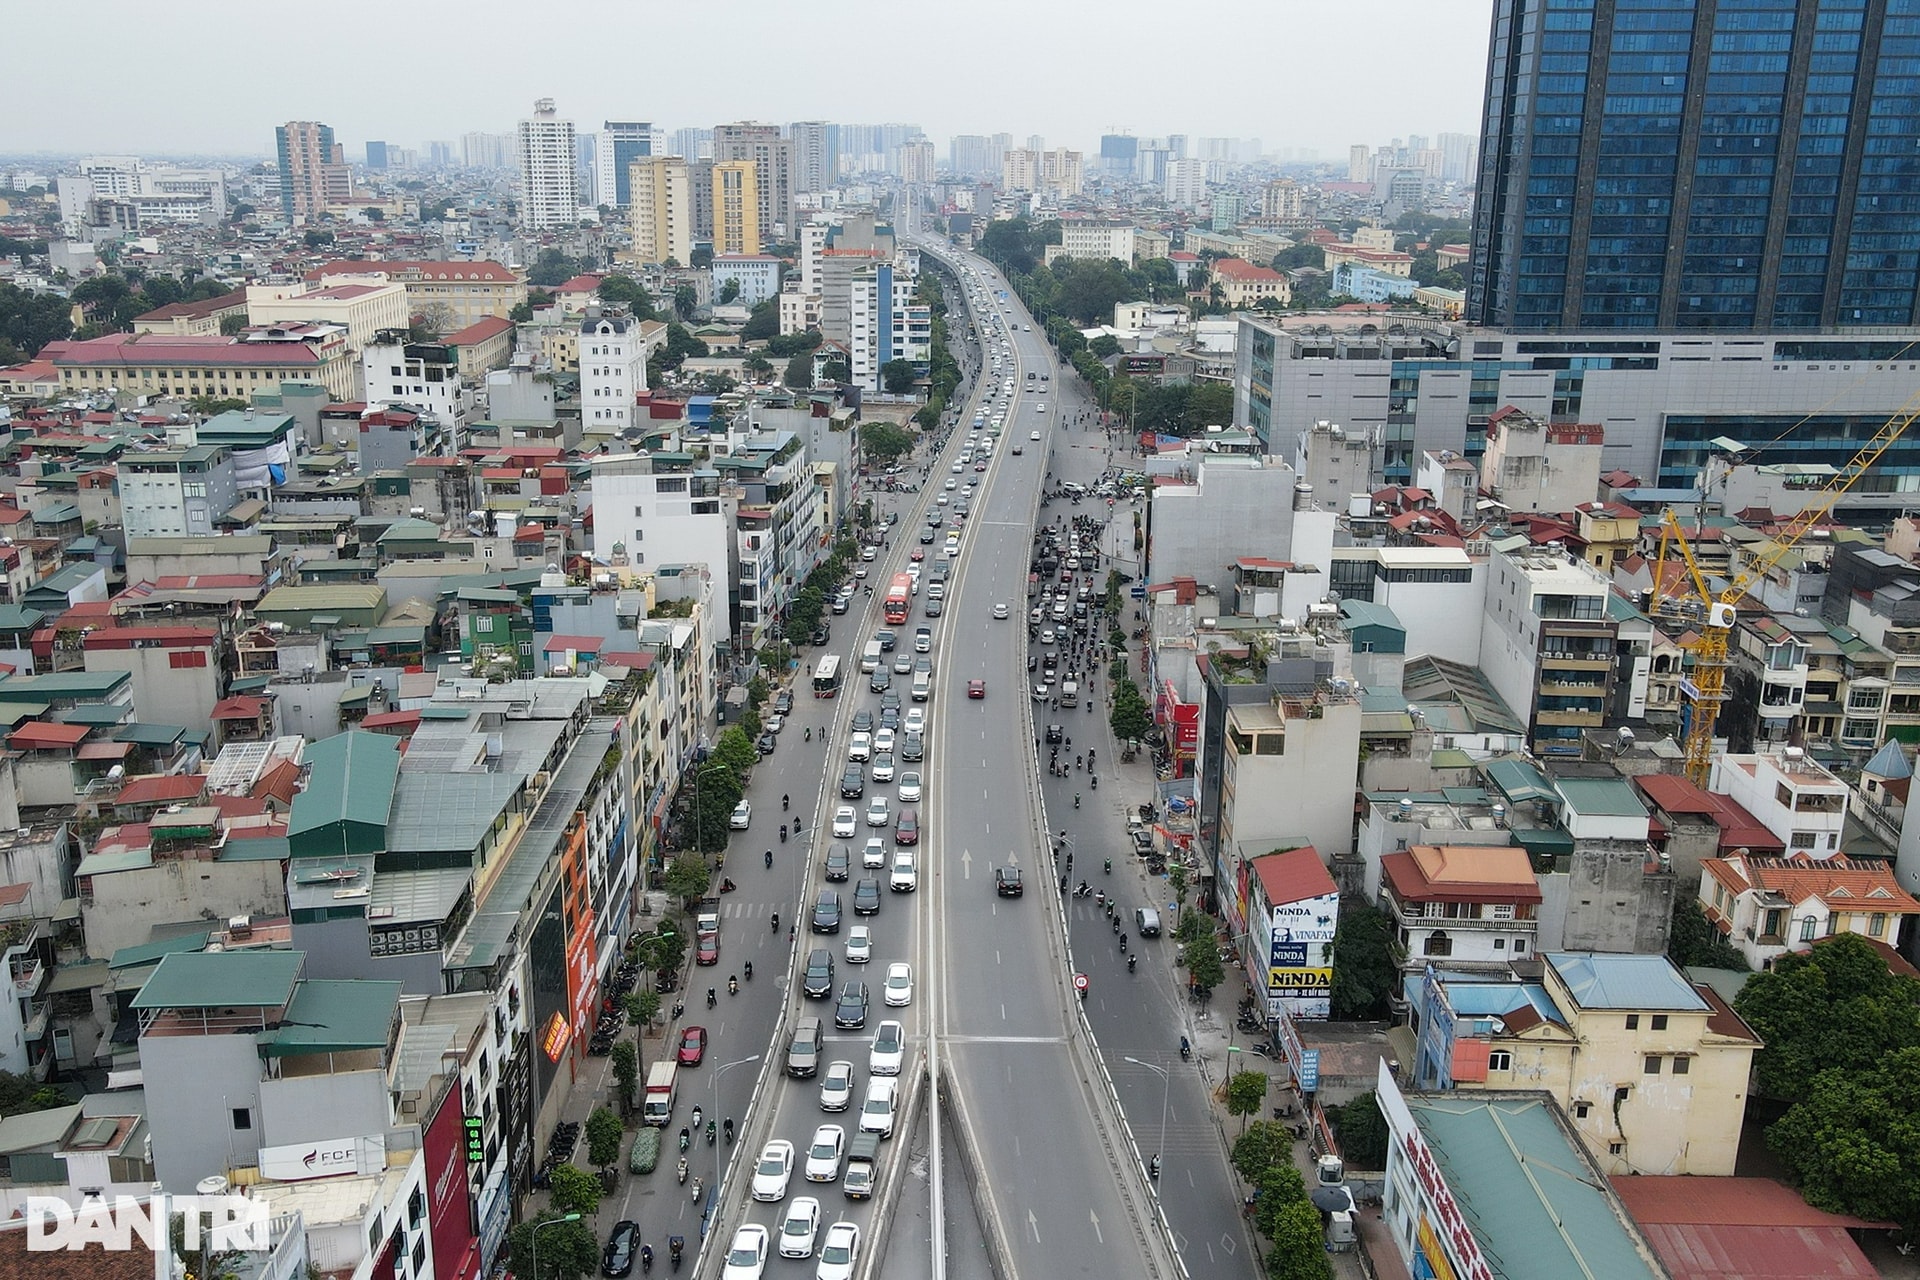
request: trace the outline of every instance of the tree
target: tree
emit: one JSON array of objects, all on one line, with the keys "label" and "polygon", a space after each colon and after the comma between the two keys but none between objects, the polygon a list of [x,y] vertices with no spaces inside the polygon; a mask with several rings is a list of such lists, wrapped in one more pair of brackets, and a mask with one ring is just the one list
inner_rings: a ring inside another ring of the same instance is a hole
[{"label": "tree", "polygon": [[729,768],[737,778],[744,780],[758,761],[759,757],[751,736],[740,726],[735,724],[723,731],[715,745],[713,756]]},{"label": "tree", "polygon": [[1293,1137],[1283,1124],[1272,1121],[1255,1121],[1244,1128],[1231,1147],[1230,1160],[1234,1168],[1247,1182],[1256,1184],[1267,1168],[1291,1160]]},{"label": "tree", "polygon": [[577,1212],[589,1218],[597,1211],[602,1194],[602,1185],[597,1177],[570,1163],[561,1163],[554,1168],[550,1176],[550,1204],[561,1213]]},{"label": "tree", "polygon": [[860,428],[860,442],[863,453],[876,464],[889,465],[913,451],[915,444],[913,436],[902,428],[884,421],[865,422]]},{"label": "tree", "polygon": [[596,1107],[589,1115],[585,1128],[590,1163],[599,1169],[605,1170],[618,1164],[625,1128],[616,1113],[604,1107]]},{"label": "tree", "polygon": [[712,873],[703,860],[697,857],[677,857],[669,864],[666,875],[666,888],[674,896],[688,903],[696,903],[706,894],[712,883]]},{"label": "tree", "polygon": [[550,289],[565,282],[577,273],[580,265],[577,261],[556,248],[548,248],[540,251],[528,274],[528,284]]},{"label": "tree", "polygon": [[1743,954],[1728,942],[1706,920],[1697,898],[1679,897],[1672,912],[1667,955],[1676,966],[1722,968],[1745,972],[1749,967]]},{"label": "tree", "polygon": [[1331,1280],[1333,1273],[1326,1251],[1320,1214],[1310,1200],[1303,1197],[1284,1201],[1272,1215],[1263,1215],[1262,1230],[1273,1243],[1274,1249],[1266,1258],[1266,1273],[1277,1280]]},{"label": "tree", "polygon": [[1095,356],[1103,359],[1117,355],[1121,352],[1121,346],[1117,338],[1110,334],[1100,334],[1089,345],[1090,352]]},{"label": "tree", "polygon": [[832,384],[846,382],[849,376],[849,369],[846,358],[835,356],[825,362],[822,375],[825,382]]},{"label": "tree", "polygon": [[711,248],[704,246],[697,246],[690,252],[689,265],[692,269],[701,270],[710,268],[714,255]]},{"label": "tree", "polygon": [[1781,955],[1770,971],[1753,976],[1735,999],[1735,1008],[1766,1044],[1755,1059],[1757,1092],[1783,1101],[1807,1098],[1815,1075],[1834,1067],[1856,1077],[1864,1077],[1883,1059],[1897,1051],[1920,1046],[1920,979],[1891,974],[1884,959],[1859,935],[1842,934],[1806,952]]},{"label": "tree", "polygon": [[[639,1051],[634,1041],[620,1039],[614,1044],[610,1056],[610,1065],[618,1085],[618,1095],[622,1109],[630,1108],[636,1096],[639,1078]],[[658,999],[657,993],[647,992],[654,995]]]},{"label": "tree", "polygon": [[185,1214],[169,1214],[168,1236],[180,1269],[181,1280],[230,1280],[242,1274],[242,1265],[246,1260],[241,1251],[229,1249],[215,1250],[212,1245],[214,1218],[213,1213],[194,1210],[198,1222],[194,1245],[189,1247]]},{"label": "tree", "polygon": [[448,303],[434,302],[423,308],[416,324],[410,328],[420,335],[415,341],[437,341],[455,330],[457,326],[457,317]]},{"label": "tree", "polygon": [[788,361],[782,379],[787,387],[793,389],[810,389],[813,385],[813,357],[811,352],[795,353]]},{"label": "tree", "polygon": [[1244,1133],[1248,1117],[1255,1115],[1260,1111],[1266,1097],[1269,1085],[1269,1077],[1264,1071],[1239,1071],[1227,1080],[1225,1105],[1228,1113],[1242,1118]]},{"label": "tree", "polygon": [[776,334],[767,340],[766,349],[769,356],[784,359],[800,353],[809,353],[818,349],[824,341],[823,335],[816,329],[810,329],[794,334]]},{"label": "tree", "polygon": [[1920,1047],[1907,1047],[1884,1057],[1863,1072],[1836,1066],[1814,1076],[1808,1094],[1767,1131],[1767,1144],[1793,1174],[1807,1202],[1816,1208],[1899,1224],[1910,1237],[1920,1230]]},{"label": "tree", "polygon": [[42,294],[29,293],[10,283],[0,283],[0,350],[5,350],[4,363],[13,364],[36,355],[48,342],[64,340],[73,332],[70,301],[50,293]]},{"label": "tree", "polygon": [[1398,971],[1393,952],[1393,934],[1386,915],[1369,905],[1351,900],[1343,905],[1332,949],[1333,976],[1330,997],[1331,1016],[1337,1020],[1359,1020],[1377,1017],[1393,993]]},{"label": "tree", "polygon": [[1350,1166],[1368,1170],[1385,1169],[1389,1131],[1375,1094],[1369,1090],[1345,1104],[1328,1110],[1337,1131],[1343,1156]]},{"label": "tree", "polygon": [[766,299],[752,306],[746,324],[742,327],[740,335],[742,343],[766,341],[779,335],[779,311],[777,299]]},{"label": "tree", "polygon": [[710,761],[700,767],[696,774],[697,801],[695,806],[696,828],[696,848],[703,852],[718,852],[726,849],[730,836],[728,822],[731,812],[741,798],[743,790],[739,777],[733,770],[716,761]]},{"label": "tree", "polygon": [[[660,1010],[662,1002],[659,992],[649,988],[628,993],[625,999],[625,1010],[638,1035],[650,1029]],[[678,935],[669,934],[662,937],[673,937],[677,943]],[[653,965],[656,968],[668,966]]]},{"label": "tree", "polygon": [[1182,958],[1188,970],[1191,986],[1204,993],[1209,993],[1218,987],[1225,978],[1224,965],[1220,958],[1218,947],[1210,928],[1206,937],[1197,939],[1183,947]]},{"label": "tree", "polygon": [[740,287],[737,278],[728,278],[722,285],[718,298],[719,303],[723,305],[736,301],[740,294]]},{"label": "tree", "polygon": [[698,293],[692,284],[684,284],[677,287],[674,292],[674,305],[676,313],[683,319],[691,319],[698,305]]},{"label": "tree", "polygon": [[611,274],[603,279],[596,293],[602,301],[627,306],[638,319],[657,319],[650,295],[641,282],[626,274]]},{"label": "tree", "polygon": [[880,370],[883,388],[890,394],[905,394],[911,390],[917,377],[914,367],[911,362],[903,359],[894,359],[884,363]]},{"label": "tree", "polygon": [[764,380],[770,377],[774,372],[774,365],[762,355],[755,354],[748,357],[743,363],[743,369],[748,375],[757,380]]},{"label": "tree", "polygon": [[333,244],[336,239],[335,233],[329,230],[309,230],[303,234],[303,241],[306,247],[310,250]]},{"label": "tree", "polygon": [[1152,715],[1137,687],[1129,677],[1111,685],[1112,707],[1110,713],[1110,726],[1115,738],[1125,741],[1145,738],[1153,729]]},{"label": "tree", "polygon": [[223,316],[219,323],[219,331],[222,336],[236,336],[249,326],[249,319],[245,313],[236,313]]},{"label": "tree", "polygon": [[189,407],[196,413],[208,416],[214,416],[226,412],[244,410],[247,406],[247,401],[239,398],[202,395],[189,398]]},{"label": "tree", "polygon": [[[591,1225],[587,1221],[565,1222],[551,1226],[544,1225],[562,1217],[561,1213],[545,1212],[511,1229],[508,1240],[512,1273],[527,1280],[571,1280],[594,1273],[599,1263],[599,1243]],[[536,1255],[538,1260],[538,1275],[533,1267]]]}]

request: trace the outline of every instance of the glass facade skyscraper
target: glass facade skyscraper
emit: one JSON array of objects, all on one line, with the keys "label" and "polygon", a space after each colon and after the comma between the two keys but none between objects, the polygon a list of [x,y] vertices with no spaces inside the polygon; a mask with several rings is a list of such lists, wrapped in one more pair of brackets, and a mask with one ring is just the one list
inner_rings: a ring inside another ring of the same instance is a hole
[{"label": "glass facade skyscraper", "polygon": [[1920,0],[1495,0],[1466,318],[1501,329],[1771,331],[1914,324],[1920,281]]}]

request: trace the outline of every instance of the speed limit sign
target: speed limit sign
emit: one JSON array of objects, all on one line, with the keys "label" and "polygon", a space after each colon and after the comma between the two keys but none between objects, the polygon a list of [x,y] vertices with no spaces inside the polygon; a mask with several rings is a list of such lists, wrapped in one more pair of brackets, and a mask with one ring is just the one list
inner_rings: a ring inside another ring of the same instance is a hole
[{"label": "speed limit sign", "polygon": [[1073,983],[1077,991],[1083,994],[1088,990],[1090,983],[1088,976],[1084,973],[1076,973],[1073,979]]}]

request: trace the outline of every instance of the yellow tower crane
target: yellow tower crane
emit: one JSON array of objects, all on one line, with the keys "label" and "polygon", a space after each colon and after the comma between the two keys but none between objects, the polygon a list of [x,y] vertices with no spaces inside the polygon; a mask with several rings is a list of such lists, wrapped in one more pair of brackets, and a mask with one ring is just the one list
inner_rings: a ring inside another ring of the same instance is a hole
[{"label": "yellow tower crane", "polygon": [[[1786,523],[1768,551],[1735,575],[1719,593],[1712,592],[1679,520],[1670,507],[1663,512],[1659,563],[1654,568],[1651,610],[1658,617],[1664,604],[1668,617],[1678,615],[1697,628],[1700,640],[1693,650],[1693,673],[1689,692],[1693,708],[1684,745],[1686,775],[1703,789],[1708,783],[1717,717],[1723,702],[1731,631],[1736,624],[1738,607],[1752,585],[1772,569],[1830,515],[1834,507],[1920,416],[1919,392],[1879,428],[1875,435]],[[1662,595],[1669,545],[1677,546],[1686,566],[1692,592]]]}]

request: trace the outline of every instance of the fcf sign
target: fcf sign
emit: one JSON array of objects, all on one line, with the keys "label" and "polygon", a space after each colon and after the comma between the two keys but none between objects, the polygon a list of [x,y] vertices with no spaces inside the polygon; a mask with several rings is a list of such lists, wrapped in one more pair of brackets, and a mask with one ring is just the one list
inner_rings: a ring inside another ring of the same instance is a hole
[{"label": "fcf sign", "polygon": [[268,1205],[244,1196],[228,1194],[176,1196],[156,1195],[146,1199],[121,1195],[110,1201],[92,1198],[76,1209],[58,1197],[28,1197],[25,1212],[28,1252],[77,1251],[94,1245],[107,1252],[130,1252],[136,1236],[155,1254],[157,1263],[170,1251],[169,1226],[174,1214],[183,1217],[183,1248],[225,1250],[267,1251],[271,1247]]}]

